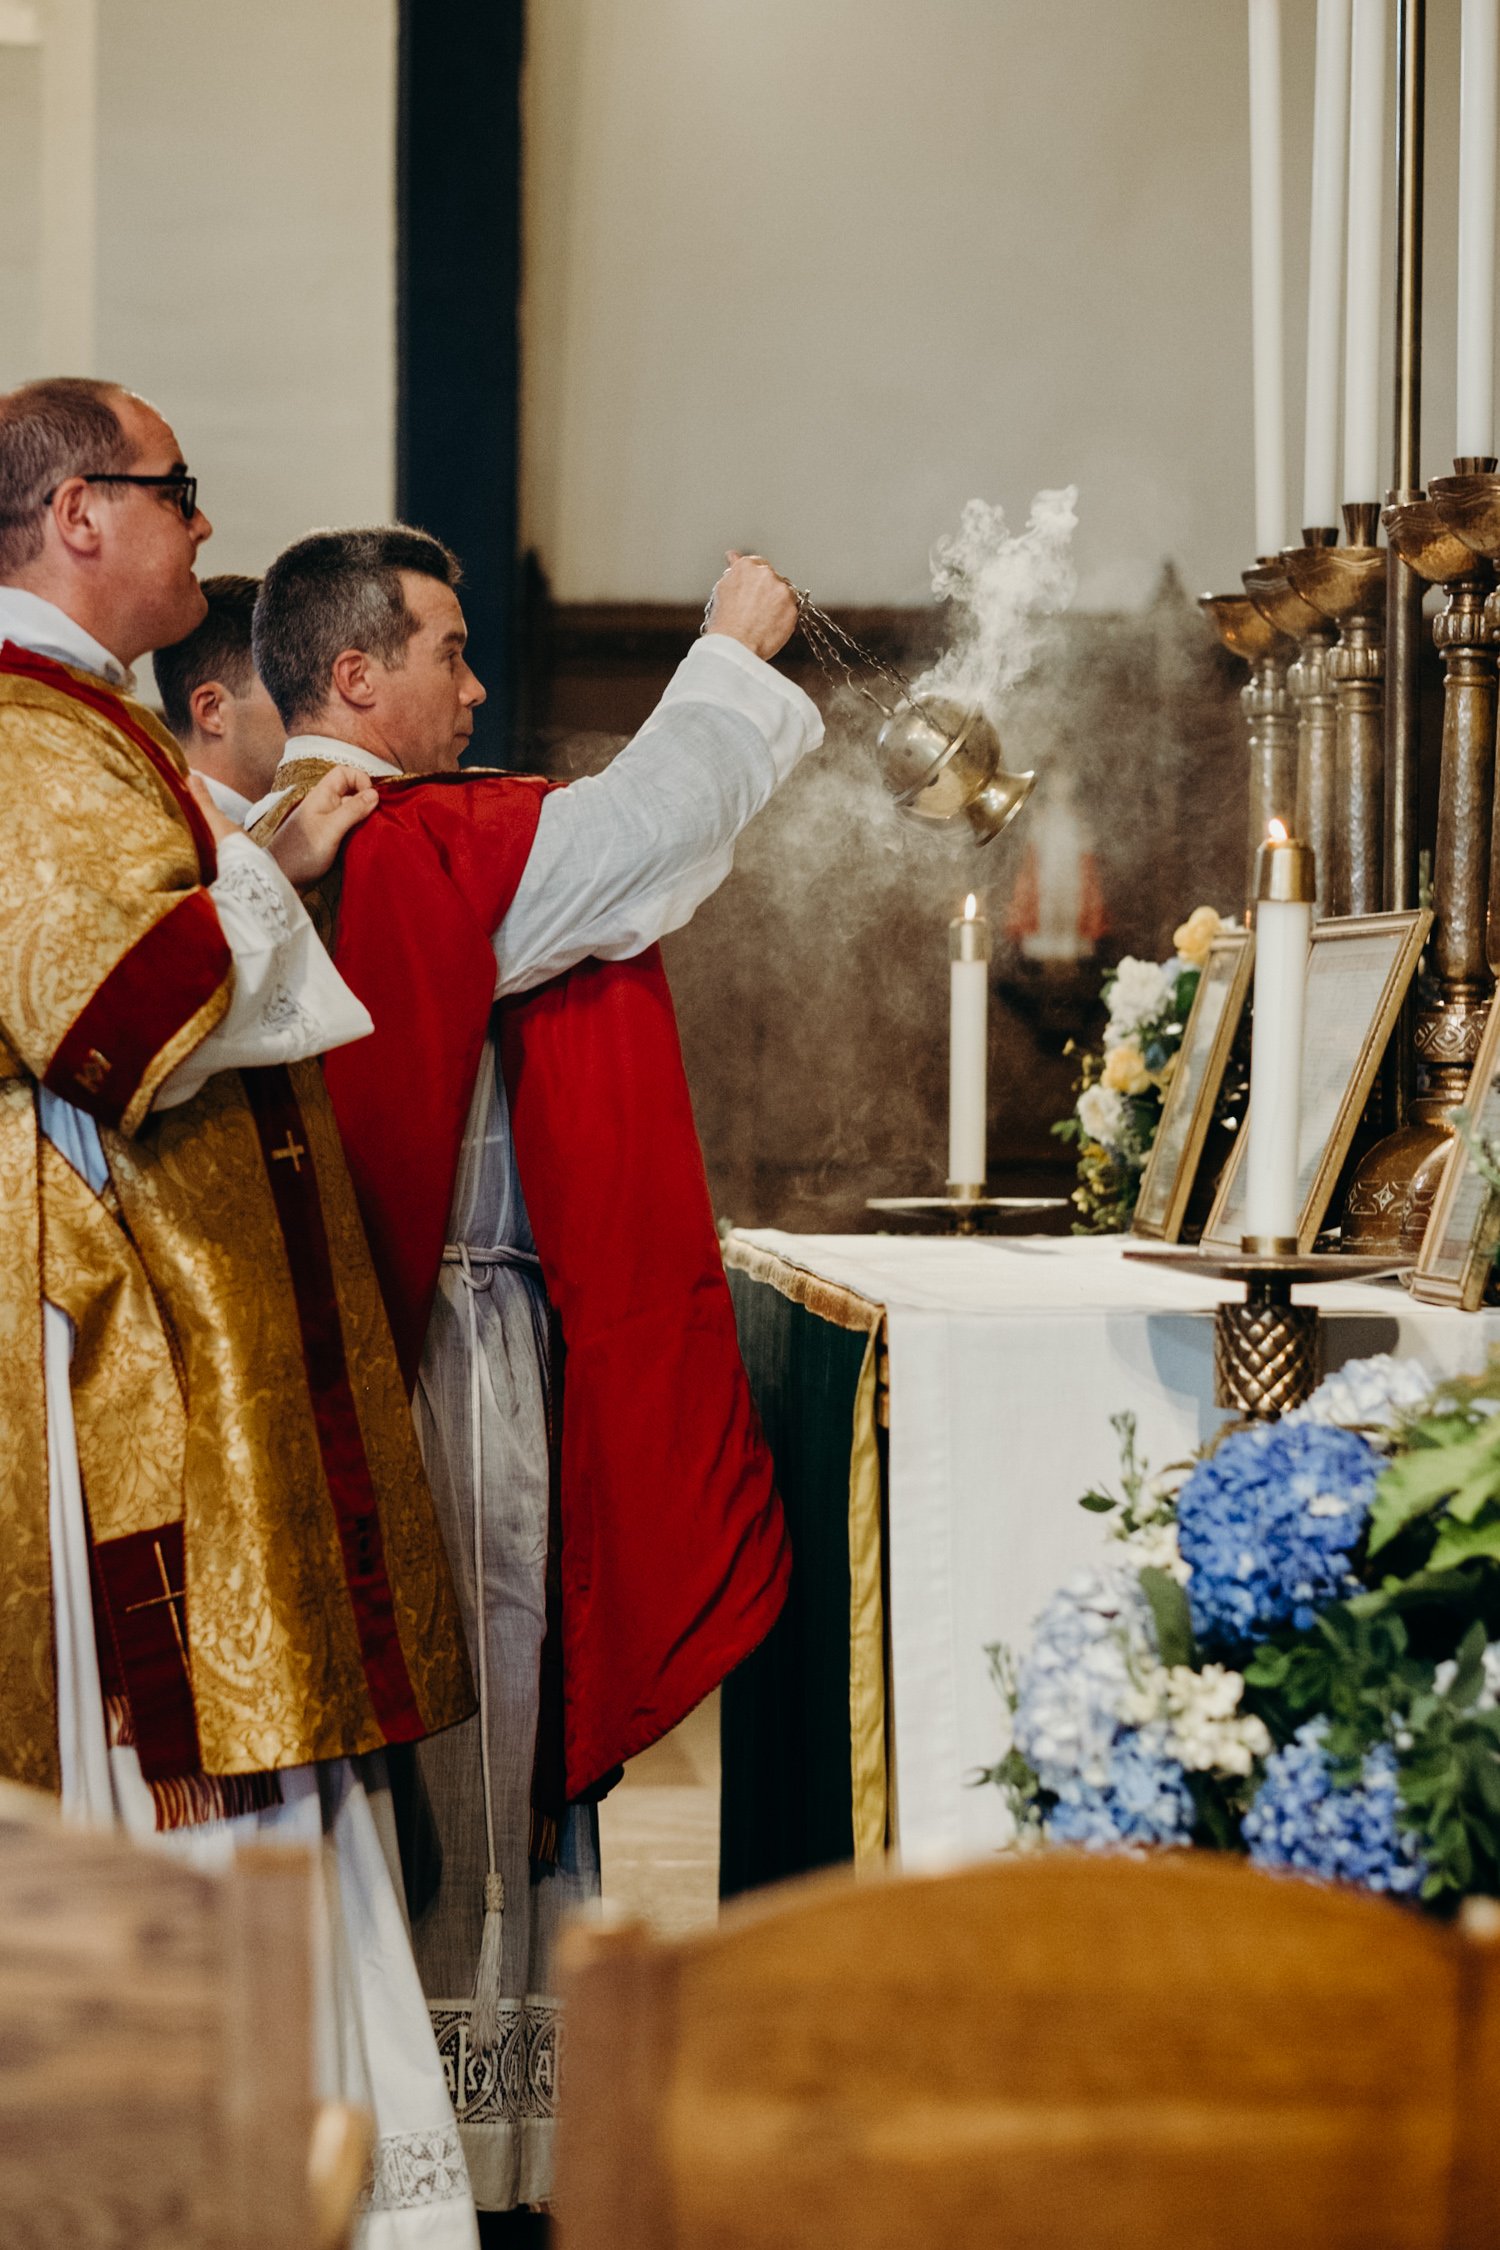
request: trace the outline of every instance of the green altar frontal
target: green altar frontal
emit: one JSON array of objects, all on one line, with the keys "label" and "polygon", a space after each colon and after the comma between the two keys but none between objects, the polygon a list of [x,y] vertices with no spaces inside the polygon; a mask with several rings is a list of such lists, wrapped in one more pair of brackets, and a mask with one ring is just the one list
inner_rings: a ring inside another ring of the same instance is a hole
[{"label": "green altar frontal", "polygon": [[720,1892],[724,1898],[831,1863],[877,1860],[886,1850],[889,1823],[883,1546],[885,1464],[882,1307],[732,1235],[724,1251],[744,1361],[773,1457],[792,1548],[792,1578],[786,1609],[767,1640],[723,1686],[721,1710],[722,1783]]}]

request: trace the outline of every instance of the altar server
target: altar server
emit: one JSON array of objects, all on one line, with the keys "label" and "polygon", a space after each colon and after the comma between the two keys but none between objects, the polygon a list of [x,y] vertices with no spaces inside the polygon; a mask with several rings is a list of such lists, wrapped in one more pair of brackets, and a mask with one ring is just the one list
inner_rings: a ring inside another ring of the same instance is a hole
[{"label": "altar server", "polygon": [[380,1838],[384,1746],[463,1719],[473,1702],[453,1590],[316,1054],[367,1035],[370,1020],[323,952],[292,882],[316,875],[374,795],[356,775],[332,774],[272,856],[192,791],[174,740],[130,694],[129,664],[153,646],[178,640],[203,612],[194,558],[210,531],[172,431],[153,409],[116,386],[66,379],[0,397],[0,1494],[6,1568],[0,1611],[0,1773],[57,1792],[69,1816],[123,1827],[211,1867],[251,1836],[319,1846],[327,1913],[318,2023],[323,2087],[373,2108],[378,2136],[364,2240],[371,2250],[468,2250],[477,2238],[472,2202],[398,1900]]},{"label": "altar server", "polygon": [[730,870],[734,838],[823,734],[816,707],[768,664],[795,624],[794,596],[764,561],[736,559],[719,584],[711,618],[646,727],[603,774],[559,790],[525,777],[457,771],[483,690],[467,663],[455,558],[424,533],[396,527],[312,534],[270,566],[256,611],[256,661],[290,731],[282,768],[254,832],[267,838],[335,759],[376,777],[381,804],[344,853],[326,902],[336,910],[335,961],[374,1014],[376,1035],[326,1065],[460,1590],[480,1687],[479,1718],[416,1753],[440,1848],[432,1896],[417,1867],[414,1936],[481,2209],[540,2203],[550,2191],[557,2038],[551,1947],[561,1911],[598,1887],[596,1801],[624,1761],[674,1726],[765,1635],[780,1608],[789,1569],[783,1524],[742,1371],[657,939],[683,924]]},{"label": "altar server", "polygon": [[166,721],[187,756],[189,769],[202,780],[217,807],[241,826],[250,807],[270,785],[285,742],[285,728],[254,668],[251,641],[253,613],[260,580],[247,575],[222,575],[201,582],[207,613],[183,640],[154,652],[153,669]]}]

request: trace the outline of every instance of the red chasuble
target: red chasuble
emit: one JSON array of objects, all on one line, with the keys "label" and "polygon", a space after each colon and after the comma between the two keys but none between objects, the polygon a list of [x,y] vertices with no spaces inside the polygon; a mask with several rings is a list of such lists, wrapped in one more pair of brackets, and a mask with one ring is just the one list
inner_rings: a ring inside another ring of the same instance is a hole
[{"label": "red chasuble", "polygon": [[[590,961],[534,992],[501,1004],[499,1029],[518,1168],[542,1268],[567,1353],[561,1468],[565,1752],[567,1793],[574,1798],[668,1731],[765,1637],[783,1602],[791,1562],[770,1462],[744,1376],[664,969],[655,949],[628,963]],[[492,939],[525,868],[547,784],[514,776],[472,775],[380,785],[381,807],[351,838],[343,857],[334,960],[375,1021],[375,1036],[328,1055],[325,1068],[404,1368],[414,1381],[438,1274],[460,1144],[494,999]]]}]

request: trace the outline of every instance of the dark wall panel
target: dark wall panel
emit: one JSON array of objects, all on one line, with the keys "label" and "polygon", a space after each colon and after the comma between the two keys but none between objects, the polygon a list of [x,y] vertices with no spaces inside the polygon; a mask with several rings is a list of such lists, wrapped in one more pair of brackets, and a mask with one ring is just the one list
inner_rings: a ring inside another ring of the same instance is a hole
[{"label": "dark wall panel", "polygon": [[398,111],[398,508],[402,517],[446,540],[463,560],[471,659],[490,696],[477,721],[472,755],[477,763],[507,763],[514,701],[518,426],[518,299],[520,256],[520,90],[524,0],[401,0]]}]

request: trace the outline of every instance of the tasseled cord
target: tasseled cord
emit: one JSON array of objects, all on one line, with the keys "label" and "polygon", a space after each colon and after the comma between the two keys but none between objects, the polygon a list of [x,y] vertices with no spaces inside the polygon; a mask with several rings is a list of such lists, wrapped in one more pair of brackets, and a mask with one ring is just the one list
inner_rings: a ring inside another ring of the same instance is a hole
[{"label": "tasseled cord", "polygon": [[466,1288],[471,1368],[471,1468],[473,1511],[474,1594],[482,1777],[487,1852],[482,1939],[472,1993],[468,2037],[470,2053],[481,2058],[494,2054],[500,2046],[503,1991],[504,1880],[496,1865],[490,1749],[488,1674],[483,1571],[482,1442],[482,1397],[475,1293],[489,1284],[488,1274],[481,1283],[473,1273],[467,1249],[460,1246],[458,1262]]}]

